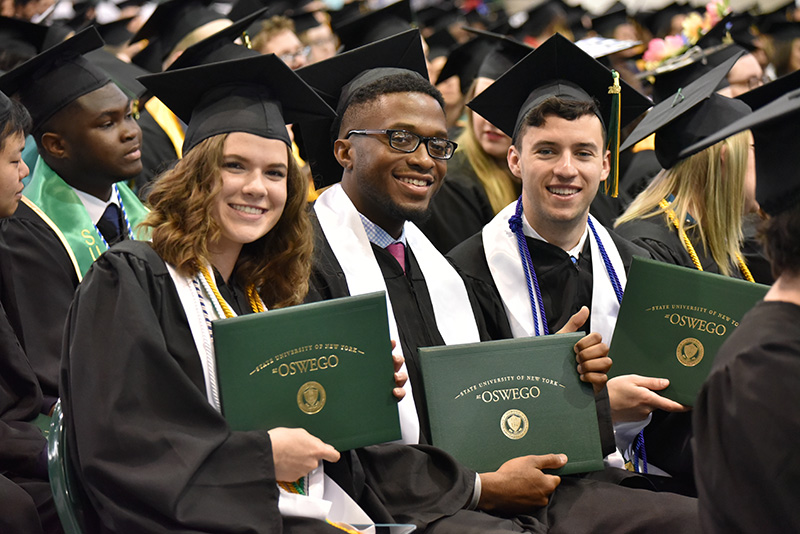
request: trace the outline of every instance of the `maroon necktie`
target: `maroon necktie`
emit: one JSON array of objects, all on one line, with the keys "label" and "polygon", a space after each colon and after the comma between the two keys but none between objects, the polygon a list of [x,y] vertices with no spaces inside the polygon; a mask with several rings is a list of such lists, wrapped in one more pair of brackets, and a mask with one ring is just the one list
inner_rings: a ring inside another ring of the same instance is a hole
[{"label": "maroon necktie", "polygon": [[405,245],[401,242],[397,242],[389,245],[386,248],[398,262],[405,273]]}]

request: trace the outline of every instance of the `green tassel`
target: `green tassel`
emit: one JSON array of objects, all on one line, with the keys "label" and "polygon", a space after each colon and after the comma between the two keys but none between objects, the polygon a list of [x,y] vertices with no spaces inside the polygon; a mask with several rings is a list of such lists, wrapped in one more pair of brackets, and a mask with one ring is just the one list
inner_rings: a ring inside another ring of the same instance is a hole
[{"label": "green tassel", "polygon": [[608,136],[608,148],[611,152],[610,157],[610,172],[608,177],[605,182],[605,194],[609,195],[615,199],[618,195],[619,173],[619,158],[621,110],[621,105],[620,101],[621,93],[621,89],[618,71],[612,70],[613,81],[613,85],[609,87],[608,93],[612,95],[612,99],[611,115]]}]

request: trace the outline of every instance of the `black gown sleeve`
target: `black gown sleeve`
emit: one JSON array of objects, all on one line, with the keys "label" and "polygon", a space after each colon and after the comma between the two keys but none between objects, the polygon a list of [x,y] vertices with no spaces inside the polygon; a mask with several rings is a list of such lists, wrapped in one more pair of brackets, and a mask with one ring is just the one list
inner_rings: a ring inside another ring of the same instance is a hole
[{"label": "black gown sleeve", "polygon": [[[15,332],[39,381],[44,397],[58,398],[58,378],[62,337],[68,310],[78,283],[78,277],[66,250],[53,231],[25,204],[20,203],[16,215],[0,221],[0,299]],[[49,406],[44,406],[43,411],[49,411]]]},{"label": "black gown sleeve", "polygon": [[[70,444],[69,454],[106,532],[281,532],[281,525],[270,440],[266,431],[232,432],[221,415],[207,402],[199,358],[172,280],[161,262],[161,266],[124,251],[114,250],[103,255],[91,268],[75,297],[66,330],[62,372],[63,403]],[[125,248],[148,247],[146,243],[129,242]]]}]

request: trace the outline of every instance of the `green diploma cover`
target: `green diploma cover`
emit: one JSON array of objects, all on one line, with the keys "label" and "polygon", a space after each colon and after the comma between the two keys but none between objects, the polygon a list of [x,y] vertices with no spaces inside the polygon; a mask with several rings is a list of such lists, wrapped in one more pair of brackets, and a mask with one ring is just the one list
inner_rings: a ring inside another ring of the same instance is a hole
[{"label": "green diploma cover", "polygon": [[670,385],[658,394],[688,406],[692,406],[703,382],[710,372],[716,354],[725,339],[738,325],[744,314],[763,298],[769,288],[764,285],[655,261],[634,257],[609,352],[613,362],[609,377],[631,374],[670,379]]},{"label": "green diploma cover", "polygon": [[445,450],[465,465],[479,472],[493,471],[506,461],[516,457],[533,454],[565,453],[569,462],[555,473],[560,475],[603,469],[603,462],[595,401],[591,384],[580,382],[573,347],[584,334],[574,333],[418,349],[431,428],[433,445]]},{"label": "green diploma cover", "polygon": [[392,395],[394,379],[385,295],[380,292],[285,308],[214,321],[213,329],[219,387],[223,414],[233,430],[267,430],[278,426],[302,428],[342,451],[401,438],[396,397]]}]

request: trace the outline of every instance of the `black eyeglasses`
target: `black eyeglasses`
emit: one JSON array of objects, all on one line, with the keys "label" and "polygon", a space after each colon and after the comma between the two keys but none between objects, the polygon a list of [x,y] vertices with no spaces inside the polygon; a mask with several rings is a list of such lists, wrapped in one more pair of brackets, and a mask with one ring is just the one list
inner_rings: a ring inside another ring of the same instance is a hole
[{"label": "black eyeglasses", "polygon": [[358,129],[354,130],[350,130],[345,137],[346,139],[353,135],[386,135],[392,148],[405,153],[412,153],[417,150],[421,142],[425,143],[428,154],[434,159],[447,160],[452,157],[457,147],[456,143],[448,139],[437,137],[426,137],[401,129]]}]

